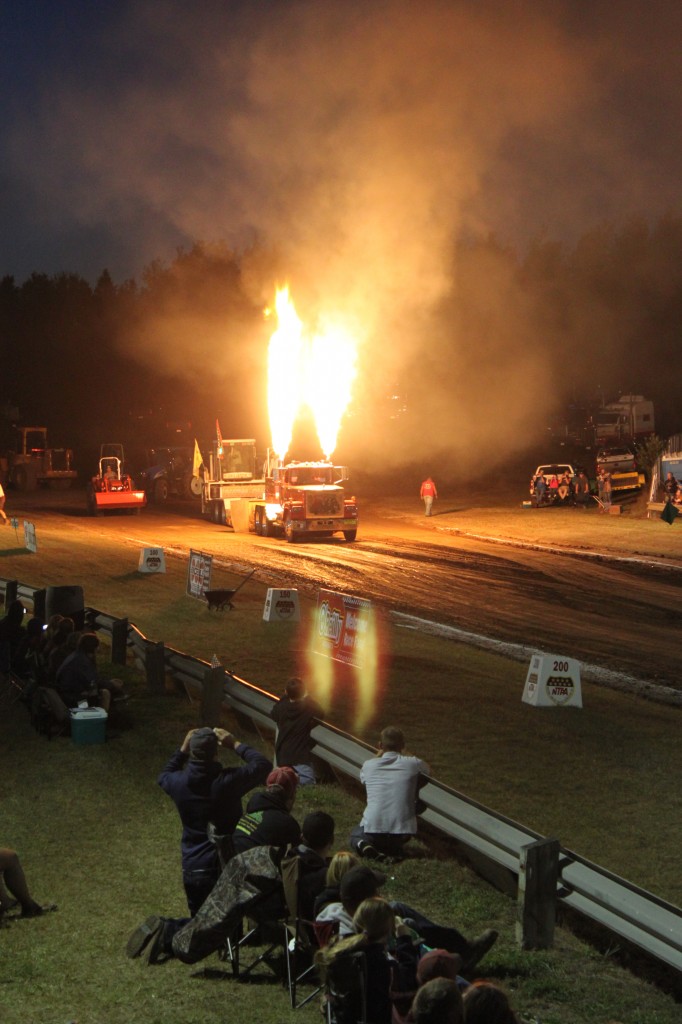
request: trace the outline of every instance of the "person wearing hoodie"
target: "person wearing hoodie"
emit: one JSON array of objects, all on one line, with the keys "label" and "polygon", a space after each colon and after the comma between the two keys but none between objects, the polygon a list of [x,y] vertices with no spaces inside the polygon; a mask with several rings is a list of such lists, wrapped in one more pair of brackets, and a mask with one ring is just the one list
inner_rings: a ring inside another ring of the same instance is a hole
[{"label": "person wearing hoodie", "polygon": [[[190,915],[194,916],[218,880],[222,867],[218,848],[210,833],[210,826],[220,836],[230,836],[242,814],[242,797],[253,788],[261,785],[272,768],[271,762],[260,752],[243,743],[226,730],[203,727],[188,732],[181,746],[172,756],[158,777],[158,783],[175,803],[183,826],[181,842],[183,879]],[[216,759],[218,746],[233,750],[244,763],[240,766],[224,768]]]},{"label": "person wearing hoodie", "polygon": [[266,790],[254,793],[247,802],[246,812],[238,822],[232,836],[234,851],[238,854],[255,847],[264,846],[284,848],[291,845],[297,845],[301,839],[301,828],[291,813],[295,800],[298,781],[297,773],[290,767],[281,767],[270,771],[265,780]]},{"label": "person wearing hoodie", "polygon": [[300,785],[314,784],[316,780],[313,766],[311,730],[323,716],[323,711],[319,704],[306,693],[305,684],[300,678],[294,677],[287,682],[284,695],[272,708],[270,714],[277,726],[277,735],[275,745],[275,759],[277,766],[292,766],[298,774]]}]

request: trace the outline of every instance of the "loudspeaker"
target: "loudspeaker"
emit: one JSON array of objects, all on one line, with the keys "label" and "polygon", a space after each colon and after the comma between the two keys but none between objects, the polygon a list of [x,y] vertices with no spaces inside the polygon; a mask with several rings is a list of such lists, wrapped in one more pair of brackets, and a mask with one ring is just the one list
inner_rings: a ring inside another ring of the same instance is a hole
[{"label": "loudspeaker", "polygon": [[85,623],[85,611],[83,590],[81,586],[51,586],[46,589],[45,610],[46,622],[52,615],[59,614],[73,619],[77,631],[83,630]]}]

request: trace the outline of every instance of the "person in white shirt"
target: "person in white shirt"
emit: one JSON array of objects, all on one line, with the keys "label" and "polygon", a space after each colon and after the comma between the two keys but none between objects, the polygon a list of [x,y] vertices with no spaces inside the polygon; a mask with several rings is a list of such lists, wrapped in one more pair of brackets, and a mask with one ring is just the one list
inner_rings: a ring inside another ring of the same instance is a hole
[{"label": "person in white shirt", "polygon": [[419,758],[402,754],[405,744],[403,732],[396,727],[387,727],[382,731],[377,755],[363,764],[360,777],[366,789],[367,803],[360,824],[351,831],[351,847],[362,856],[371,859],[398,858],[404,855],[403,846],[417,831],[417,804],[418,792],[429,773],[429,766]]}]

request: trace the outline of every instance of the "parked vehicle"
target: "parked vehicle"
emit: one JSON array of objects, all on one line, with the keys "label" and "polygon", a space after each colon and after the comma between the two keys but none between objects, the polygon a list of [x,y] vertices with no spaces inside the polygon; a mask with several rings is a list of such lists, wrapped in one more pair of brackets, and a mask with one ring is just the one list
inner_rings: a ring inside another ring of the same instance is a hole
[{"label": "parked vehicle", "polygon": [[644,485],[645,479],[644,474],[639,472],[635,455],[630,447],[617,447],[603,448],[598,451],[596,459],[596,471],[605,470],[611,474],[611,491],[617,491],[640,489]]},{"label": "parked vehicle", "polygon": [[621,395],[618,400],[602,407],[597,413],[595,426],[596,444],[607,445],[625,442],[629,443],[644,439],[655,432],[653,403],[640,395]]},{"label": "parked vehicle", "polygon": [[59,490],[70,488],[78,473],[73,466],[73,450],[65,448],[47,448],[47,427],[21,427],[13,429],[13,443],[0,457],[0,468],[5,481],[21,491],[35,490],[39,486],[45,486]]},{"label": "parked vehicle", "polygon": [[193,475],[193,448],[188,446],[161,447],[147,448],[144,454],[145,465],[139,474],[139,484],[146,492],[150,500],[156,503],[163,503],[170,497],[193,498],[201,498],[201,480]]}]

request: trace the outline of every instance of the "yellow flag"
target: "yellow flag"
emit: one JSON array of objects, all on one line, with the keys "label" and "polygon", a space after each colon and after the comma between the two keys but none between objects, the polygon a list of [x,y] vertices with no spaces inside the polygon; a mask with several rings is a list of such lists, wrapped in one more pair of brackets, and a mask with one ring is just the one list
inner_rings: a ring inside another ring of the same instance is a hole
[{"label": "yellow flag", "polygon": [[197,478],[200,474],[200,470],[203,463],[203,458],[200,451],[197,440],[195,439],[194,453],[193,462],[193,476]]}]

